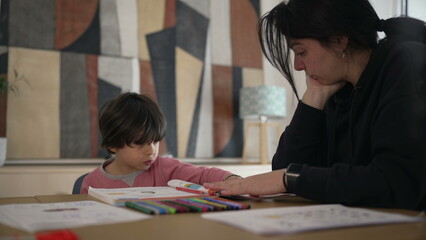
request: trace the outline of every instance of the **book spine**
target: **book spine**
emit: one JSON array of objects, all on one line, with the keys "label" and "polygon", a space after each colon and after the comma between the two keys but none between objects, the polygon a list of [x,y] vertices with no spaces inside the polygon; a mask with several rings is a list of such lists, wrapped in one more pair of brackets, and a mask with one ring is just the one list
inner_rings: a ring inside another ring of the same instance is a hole
[{"label": "book spine", "polygon": [[113,205],[115,206],[116,204],[115,200],[108,198],[99,193],[95,191],[90,187],[89,186],[88,194],[93,197],[104,202],[108,204]]}]

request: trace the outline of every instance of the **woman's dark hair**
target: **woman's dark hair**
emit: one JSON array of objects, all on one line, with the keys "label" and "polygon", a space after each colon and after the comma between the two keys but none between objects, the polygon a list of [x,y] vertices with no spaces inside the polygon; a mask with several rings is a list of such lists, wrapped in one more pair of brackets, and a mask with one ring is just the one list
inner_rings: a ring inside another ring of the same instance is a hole
[{"label": "woman's dark hair", "polygon": [[166,121],[158,105],[148,96],[129,92],[120,95],[116,98],[105,103],[102,107],[99,113],[99,127],[102,138],[102,142],[101,146],[106,149],[108,153],[112,153],[108,148],[121,148],[132,143],[140,145],[148,143],[157,142],[164,138],[166,130]]},{"label": "woman's dark hair", "polygon": [[377,31],[384,31],[387,37],[394,35],[398,35],[407,36],[408,38],[424,40],[426,35],[424,22],[410,18],[394,18],[386,20],[381,20],[371,5],[368,0],[289,0],[288,3],[282,2],[260,18],[258,26],[258,34],[262,50],[269,62],[281,72],[286,77],[297,97],[299,97],[297,93],[292,73],[288,41],[291,39],[304,38],[309,38],[317,40],[324,46],[328,46],[330,37],[337,36],[345,36],[349,38],[348,47],[348,51],[356,50],[371,49],[376,47],[378,43]]}]

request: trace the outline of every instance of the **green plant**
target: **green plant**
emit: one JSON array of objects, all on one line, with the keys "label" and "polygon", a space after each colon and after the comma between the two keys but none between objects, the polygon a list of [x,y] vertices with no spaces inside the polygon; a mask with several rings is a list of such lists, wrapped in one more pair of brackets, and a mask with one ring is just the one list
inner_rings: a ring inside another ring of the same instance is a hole
[{"label": "green plant", "polygon": [[0,93],[5,93],[10,92],[14,94],[15,96],[19,96],[20,92],[19,91],[18,84],[19,82],[23,82],[27,84],[30,88],[31,87],[25,75],[19,75],[15,68],[14,71],[14,79],[10,81],[7,80],[5,76],[0,76]]}]

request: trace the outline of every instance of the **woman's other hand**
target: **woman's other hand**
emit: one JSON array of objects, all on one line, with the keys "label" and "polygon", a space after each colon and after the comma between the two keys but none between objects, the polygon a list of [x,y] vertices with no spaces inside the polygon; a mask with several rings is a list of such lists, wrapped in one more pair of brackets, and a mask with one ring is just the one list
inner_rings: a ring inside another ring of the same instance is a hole
[{"label": "woman's other hand", "polygon": [[286,191],[283,180],[285,169],[278,170],[266,173],[255,175],[240,179],[235,179],[219,182],[209,183],[205,183],[204,187],[208,189],[212,189],[220,191],[220,195],[237,195],[248,194],[257,196],[260,195],[278,194]]},{"label": "woman's other hand", "polygon": [[345,85],[345,81],[341,81],[328,85],[321,84],[318,80],[308,76],[307,77],[306,81],[307,85],[307,89],[303,96],[302,101],[305,104],[318,109],[322,110],[330,97],[339,90]]}]

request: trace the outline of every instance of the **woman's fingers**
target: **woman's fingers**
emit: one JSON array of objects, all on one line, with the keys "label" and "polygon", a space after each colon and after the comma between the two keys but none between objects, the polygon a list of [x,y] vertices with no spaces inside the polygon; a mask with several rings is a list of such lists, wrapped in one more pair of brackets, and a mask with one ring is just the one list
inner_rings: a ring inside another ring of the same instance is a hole
[{"label": "woman's fingers", "polygon": [[204,187],[208,189],[218,190],[223,195],[238,195],[247,193],[244,191],[246,191],[244,187],[243,182],[244,179],[236,179],[234,180],[230,180],[221,182],[207,183],[203,184]]},{"label": "woman's fingers", "polygon": [[203,184],[205,188],[212,189],[220,191],[222,195],[238,195],[245,194],[256,195],[275,194],[286,191],[283,182],[283,176],[285,169],[270,172],[252,176],[246,178],[240,179],[235,179],[221,182],[207,183]]}]

